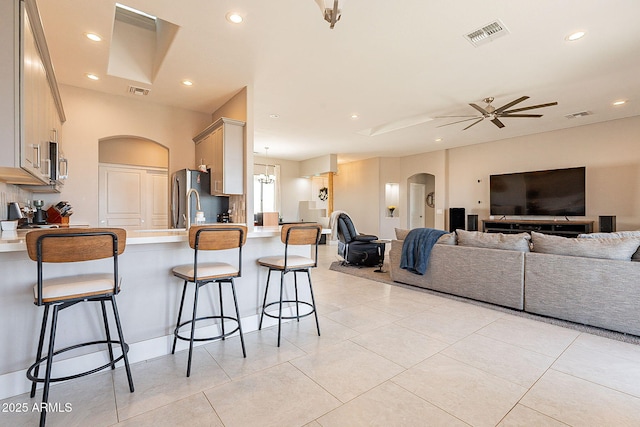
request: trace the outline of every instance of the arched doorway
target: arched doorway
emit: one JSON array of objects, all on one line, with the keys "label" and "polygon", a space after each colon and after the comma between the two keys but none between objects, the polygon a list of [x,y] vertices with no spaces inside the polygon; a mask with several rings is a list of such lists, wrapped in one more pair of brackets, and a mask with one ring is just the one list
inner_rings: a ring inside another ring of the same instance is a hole
[{"label": "arched doorway", "polygon": [[99,154],[98,201],[99,225],[104,226],[115,226],[130,229],[161,229],[168,228],[168,148],[149,139],[124,136],[126,137],[110,137],[99,140]]},{"label": "arched doorway", "polygon": [[407,224],[410,229],[426,227],[435,228],[435,176],[427,173],[420,173],[411,176],[407,180],[408,217]]}]

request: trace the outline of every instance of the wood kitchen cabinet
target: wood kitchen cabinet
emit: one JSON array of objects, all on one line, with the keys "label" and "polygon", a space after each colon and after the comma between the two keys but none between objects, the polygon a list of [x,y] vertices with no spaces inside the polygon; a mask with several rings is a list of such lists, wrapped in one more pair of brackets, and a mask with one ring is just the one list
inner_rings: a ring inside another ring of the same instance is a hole
[{"label": "wood kitchen cabinet", "polygon": [[58,140],[65,117],[36,4],[33,0],[1,2],[0,15],[8,18],[0,28],[0,118],[0,148],[5,154],[0,161],[0,180],[14,184],[49,185],[51,167],[49,151],[49,142]]},{"label": "wood kitchen cabinet", "polygon": [[244,194],[244,130],[245,122],[235,120],[227,118],[221,118],[192,139],[196,145],[196,165],[205,164],[210,171],[210,189],[212,195],[239,195]]}]

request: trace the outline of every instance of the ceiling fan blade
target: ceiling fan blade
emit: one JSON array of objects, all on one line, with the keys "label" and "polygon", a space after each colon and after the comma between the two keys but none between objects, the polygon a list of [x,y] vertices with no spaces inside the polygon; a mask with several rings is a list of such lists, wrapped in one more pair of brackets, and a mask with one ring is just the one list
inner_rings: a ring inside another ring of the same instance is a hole
[{"label": "ceiling fan blade", "polygon": [[510,102],[495,110],[495,113],[499,113],[529,98],[529,96],[523,96],[519,98],[511,102]]},{"label": "ceiling fan blade", "polygon": [[470,118],[479,117],[476,115],[452,115],[448,116],[434,116],[434,118]]},{"label": "ceiling fan blade", "polygon": [[485,118],[483,117],[474,116],[474,117],[466,119],[453,122],[437,126],[437,128],[451,125],[459,123],[464,122],[471,120],[478,119],[478,118],[481,120]]},{"label": "ceiling fan blade", "polygon": [[502,128],[506,126],[497,118],[495,118],[490,121],[495,124],[498,128]]},{"label": "ceiling fan blade", "polygon": [[490,114],[487,111],[481,107],[473,103],[470,103],[469,105],[483,114],[483,116]]},{"label": "ceiling fan blade", "polygon": [[552,106],[554,106],[558,104],[557,102],[551,102],[553,103],[548,103],[531,106],[507,111],[502,111],[502,113],[504,113],[508,114],[523,111],[540,108]]},{"label": "ceiling fan blade", "polygon": [[526,117],[530,118],[541,117],[544,115],[540,114],[506,114],[504,113],[499,116],[501,117]]},{"label": "ceiling fan blade", "polygon": [[483,117],[481,118],[480,118],[476,121],[463,129],[464,130],[466,130],[480,122],[485,118]]}]

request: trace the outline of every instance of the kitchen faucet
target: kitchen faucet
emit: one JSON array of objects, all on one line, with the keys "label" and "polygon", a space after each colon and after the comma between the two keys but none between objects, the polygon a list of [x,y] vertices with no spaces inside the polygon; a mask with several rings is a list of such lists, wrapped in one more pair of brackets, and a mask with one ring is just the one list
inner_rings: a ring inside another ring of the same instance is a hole
[{"label": "kitchen faucet", "polygon": [[192,188],[187,192],[186,199],[186,216],[185,221],[186,229],[189,230],[191,223],[190,204],[190,200],[191,194],[195,193],[196,199],[196,207],[197,211],[201,211],[200,198],[199,194],[197,190],[193,188]]}]

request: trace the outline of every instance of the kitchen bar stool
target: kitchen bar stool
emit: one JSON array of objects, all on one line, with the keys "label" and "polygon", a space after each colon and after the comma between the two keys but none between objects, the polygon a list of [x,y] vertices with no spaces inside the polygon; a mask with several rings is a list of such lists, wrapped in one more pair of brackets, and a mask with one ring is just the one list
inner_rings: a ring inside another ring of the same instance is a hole
[{"label": "kitchen bar stool", "polygon": [[[217,225],[193,226],[189,227],[189,245],[194,251],[194,263],[178,266],[173,269],[174,276],[181,278],[184,282],[179,311],[175,329],[172,350],[172,354],[175,354],[176,344],[178,339],[189,341],[189,351],[186,376],[190,377],[193,348],[194,341],[206,341],[222,339],[235,333],[239,333],[243,354],[246,358],[246,353],[236,295],[234,278],[241,277],[242,253],[242,248],[246,241],[246,225]],[[219,293],[220,314],[197,318],[198,295],[200,287],[210,283],[218,283]],[[238,260],[237,267],[223,262],[199,262],[200,251],[216,251],[229,249],[238,249]],[[219,319],[221,333],[215,336],[202,338],[195,338],[195,328],[196,322],[209,319]],[[188,283],[195,283],[192,319],[181,323],[182,314],[186,291]],[[235,317],[225,316],[223,308],[222,289],[222,283],[230,283],[235,309]],[[186,337],[179,334],[179,329],[186,325],[190,325],[190,335]],[[236,323],[237,327],[229,331],[225,331],[225,319]]]},{"label": "kitchen bar stool", "polygon": [[[51,229],[31,231],[26,234],[26,241],[29,257],[37,263],[37,283],[34,287],[34,304],[45,307],[35,363],[27,369],[27,378],[32,381],[31,398],[35,396],[37,382],[44,382],[40,426],[44,426],[50,386],[52,382],[70,380],[94,373],[107,368],[115,369],[115,364],[121,360],[124,361],[130,391],[134,392],[134,387],[127,355],[129,347],[124,340],[115,298],[120,290],[120,282],[118,272],[118,256],[124,252],[126,241],[126,231],[122,229],[108,228],[70,229]],[[86,342],[55,350],[55,341],[58,316],[61,311],[82,302],[100,302],[106,336],[106,340]],[[51,378],[53,357],[65,352],[86,346],[98,345],[106,344],[109,354],[109,362],[101,366],[82,373],[56,378]],[[112,257],[112,271],[108,273],[97,273],[45,279],[43,271],[45,263],[69,263],[100,260]],[[111,340],[105,301],[111,302],[119,340]],[[49,311],[53,307],[47,355],[42,356]],[[45,378],[38,378],[41,363],[46,363]],[[114,344],[120,345],[122,354],[114,359]]]},{"label": "kitchen bar stool", "polygon": [[[314,314],[318,333],[320,336],[320,331],[310,273],[311,268],[317,267],[318,249],[318,244],[321,236],[322,228],[320,224],[287,224],[282,227],[281,234],[281,241],[285,244],[284,256],[272,256],[260,258],[258,262],[260,266],[269,267],[261,315],[258,328],[261,329],[264,315],[278,319],[278,338],[277,345],[280,346],[281,328],[282,319],[298,319]],[[280,287],[279,300],[267,303],[269,284],[272,271],[280,271]],[[297,273],[307,272],[311,302],[301,301],[298,295]],[[308,245],[315,246],[315,257],[311,258],[297,255],[289,255],[289,245]],[[294,272],[294,279],[295,299],[283,300],[284,284],[284,276],[290,272]],[[295,315],[283,316],[283,303],[295,303]],[[278,316],[266,312],[267,308],[274,305],[278,305]],[[301,304],[312,308],[308,312],[301,314],[299,309]]]}]

